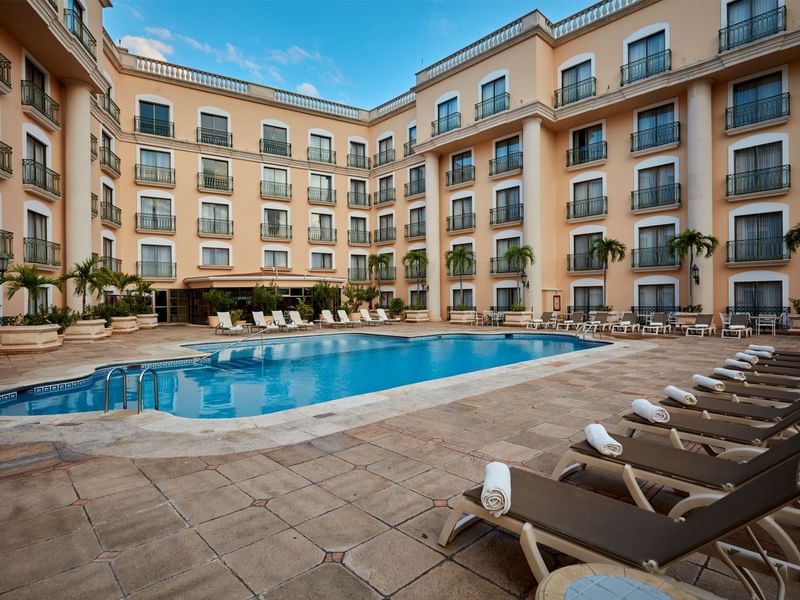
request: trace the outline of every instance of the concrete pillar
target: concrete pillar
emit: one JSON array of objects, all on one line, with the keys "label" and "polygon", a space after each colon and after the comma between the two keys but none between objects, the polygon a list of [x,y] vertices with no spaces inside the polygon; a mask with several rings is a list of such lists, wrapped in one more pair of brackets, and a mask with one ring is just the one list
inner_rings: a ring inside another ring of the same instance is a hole
[{"label": "concrete pillar", "polygon": [[[688,181],[684,189],[688,215],[687,227],[709,235],[713,235],[712,140],[712,125],[714,118],[712,111],[712,82],[708,80],[698,80],[690,84],[687,93],[688,108],[686,132],[688,172]],[[695,264],[699,267],[700,285],[693,285],[693,303],[702,304],[705,313],[715,313],[713,259],[701,258],[697,257]],[[687,274],[684,285],[689,285],[690,274]],[[688,289],[683,293],[688,303]]]},{"label": "concrete pillar", "polygon": [[543,309],[542,276],[542,261],[553,257],[543,257],[541,228],[542,218],[541,163],[541,118],[531,118],[523,121],[522,149],[523,157],[523,242],[532,248],[536,259],[535,263],[527,268],[526,273],[530,288],[525,291],[524,303],[536,313],[540,313]]},{"label": "concrete pillar", "polygon": [[[65,82],[64,147],[64,171],[65,233],[63,262],[65,269],[69,269],[75,263],[89,258],[92,252],[91,227],[91,162],[90,133],[91,129],[90,108],[90,89],[82,82],[70,80]],[[75,310],[81,310],[81,299],[74,294],[74,282],[69,281],[65,289],[65,299],[68,306]]]},{"label": "concrete pillar", "polygon": [[427,273],[427,305],[431,321],[442,321],[441,306],[441,272],[443,261],[443,255],[440,242],[440,220],[439,177],[439,155],[428,151],[425,155],[426,222],[426,251],[428,260]]}]

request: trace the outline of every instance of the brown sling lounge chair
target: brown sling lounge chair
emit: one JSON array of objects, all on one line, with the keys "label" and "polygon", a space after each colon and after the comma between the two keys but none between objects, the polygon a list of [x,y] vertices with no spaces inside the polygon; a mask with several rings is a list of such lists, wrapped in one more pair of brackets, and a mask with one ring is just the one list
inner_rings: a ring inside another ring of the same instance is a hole
[{"label": "brown sling lounge chair", "polygon": [[660,404],[678,413],[699,415],[704,412],[714,415],[719,415],[724,420],[736,422],[751,422],[755,421],[772,422],[777,422],[800,411],[800,402],[793,403],[781,406],[751,403],[746,401],[718,398],[713,396],[697,395],[697,403],[693,405],[686,405],[671,398],[661,399]]},{"label": "brown sling lounge chair", "polygon": [[[752,370],[742,370],[733,368],[729,370],[734,370],[745,373],[746,383],[753,385],[759,385],[783,388],[796,389],[800,388],[800,378],[791,376],[774,374],[759,373]],[[713,373],[708,376],[727,382],[732,382],[743,383],[741,381],[730,379]]]},{"label": "brown sling lounge chair", "polygon": [[[744,382],[739,382],[714,376],[714,378],[724,382],[725,386],[724,392],[741,396],[746,396],[764,399],[775,402],[794,402],[800,400],[800,390],[796,390],[764,385],[757,385]],[[696,385],[694,389],[707,393],[718,393]]]},{"label": "brown sling lounge chair", "polygon": [[[511,469],[512,505],[507,514],[497,518],[483,508],[480,499],[482,485],[465,491],[445,524],[438,542],[444,547],[463,529],[481,519],[518,534],[524,554],[536,580],[541,581],[549,572],[537,545],[542,544],[583,561],[619,564],[658,573],[686,557],[711,545],[715,554],[732,569],[752,597],[756,597],[752,575],[735,564],[741,551],[720,542],[721,538],[744,527],[760,553],[764,552],[748,527],[800,498],[799,457],[793,457],[705,507],[698,508],[681,519],[674,519],[561,482],[556,481],[515,468]],[[777,576],[776,561],[770,560],[771,571]]]}]

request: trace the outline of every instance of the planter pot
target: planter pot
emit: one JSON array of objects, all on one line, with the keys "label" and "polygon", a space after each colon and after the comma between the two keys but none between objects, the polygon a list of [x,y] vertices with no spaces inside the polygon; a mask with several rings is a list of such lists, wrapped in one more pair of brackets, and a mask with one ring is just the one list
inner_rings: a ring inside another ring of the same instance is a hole
[{"label": "planter pot", "polygon": [[701,313],[685,312],[675,312],[674,314],[676,326],[681,328],[693,326],[696,322],[697,316]]},{"label": "planter pot", "polygon": [[361,321],[361,317],[360,312],[352,312],[348,314],[349,319],[352,321],[356,321],[360,322]]},{"label": "planter pot", "polygon": [[793,315],[789,315],[789,328],[792,330],[800,330],[800,314]]},{"label": "planter pot", "polygon": [[504,313],[504,324],[510,326],[524,326],[531,322],[533,317],[533,313],[529,311],[513,311]]},{"label": "planter pot", "polygon": [[450,322],[456,324],[470,324],[474,322],[476,317],[475,311],[467,310],[463,311],[450,311]]},{"label": "planter pot", "polygon": [[139,329],[152,329],[158,327],[158,315],[154,313],[155,314],[137,314],[136,319]]},{"label": "planter pot", "polygon": [[428,310],[406,310],[405,315],[406,322],[428,322],[430,319]]},{"label": "planter pot", "polygon": [[71,342],[74,341],[92,341],[104,339],[111,335],[111,331],[106,329],[104,319],[95,319],[91,320],[81,320],[76,322],[65,330],[65,341]]},{"label": "planter pot", "polygon": [[50,325],[24,326],[6,326],[0,327],[0,353],[8,354],[50,351],[59,348],[63,342],[63,337],[58,334],[59,325]]},{"label": "planter pot", "polygon": [[136,316],[116,316],[112,318],[111,327],[114,334],[137,332],[139,328]]},{"label": "planter pot", "polygon": [[208,323],[209,327],[214,328],[216,328],[219,324],[219,318],[215,315],[209,315],[208,318]]}]

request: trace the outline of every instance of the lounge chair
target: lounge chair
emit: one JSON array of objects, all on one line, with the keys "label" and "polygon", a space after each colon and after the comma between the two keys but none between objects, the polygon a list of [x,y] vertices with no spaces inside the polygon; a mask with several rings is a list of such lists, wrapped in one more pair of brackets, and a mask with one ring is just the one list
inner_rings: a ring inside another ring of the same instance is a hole
[{"label": "lounge chair", "polygon": [[755,398],[760,398],[773,402],[791,402],[800,401],[800,390],[796,390],[766,385],[758,385],[713,377],[724,385],[724,389],[718,390],[710,390],[699,385],[694,387],[695,390],[717,395],[722,393]]},{"label": "lounge chair", "polygon": [[272,313],[273,321],[280,329],[287,330],[297,330],[299,326],[292,322],[290,323],[286,322],[282,310],[274,310],[270,312]]},{"label": "lounge chair", "polygon": [[292,322],[297,328],[305,330],[313,326],[313,324],[306,321],[300,316],[299,311],[293,310],[295,311],[289,311],[289,316]]},{"label": "lounge chair", "polygon": [[591,319],[589,322],[594,332],[599,329],[603,331],[611,328],[613,324],[607,321],[609,316],[608,312],[597,312],[594,319]]},{"label": "lounge chair", "polygon": [[229,312],[217,312],[217,316],[220,321],[215,329],[215,335],[221,332],[230,335],[243,333],[245,328],[240,325],[232,325],[231,316]]},{"label": "lounge chair", "polygon": [[361,322],[366,324],[370,326],[376,326],[383,323],[378,320],[372,319],[368,309],[362,308],[360,310]]},{"label": "lounge chair", "polygon": [[628,331],[634,332],[640,329],[640,327],[636,314],[628,312],[630,313],[624,313],[617,323],[612,324],[611,329],[612,333],[616,332],[623,333],[628,333]]},{"label": "lounge chair", "polygon": [[713,314],[698,314],[694,324],[689,326],[685,327],[685,336],[696,335],[703,336],[707,334],[710,336],[716,333],[716,328],[713,321]]},{"label": "lounge chair", "polygon": [[752,423],[760,421],[767,422],[777,422],[800,410],[800,402],[791,403],[778,406],[767,404],[748,402],[748,399],[735,396],[731,398],[721,398],[700,394],[696,394],[696,404],[690,405],[685,404],[671,398],[662,399],[659,403],[675,412],[695,415],[706,413],[712,418],[716,416],[724,420],[736,422]]},{"label": "lounge chair", "polygon": [[745,337],[752,337],[752,329],[750,326],[750,318],[749,314],[735,314],[730,317],[729,323],[721,329],[721,337],[736,337],[741,339],[742,335]]},{"label": "lounge chair", "polygon": [[324,327],[328,327],[337,328],[344,325],[339,322],[334,320],[333,316],[330,310],[325,309],[321,311],[321,325]]},{"label": "lounge chair", "polygon": [[730,381],[738,381],[750,384],[787,388],[800,388],[800,371],[795,375],[759,372],[754,369],[746,369],[725,367],[725,369],[739,373],[738,377],[743,377],[743,379],[734,379],[713,373],[709,376],[726,382]]},{"label": "lounge chair", "polygon": [[541,317],[533,319],[526,324],[526,328],[538,329],[540,327],[546,328],[552,320],[552,311],[547,311],[542,313]]},{"label": "lounge chair", "polygon": [[[398,318],[391,318],[386,314],[385,309],[381,308],[377,308],[376,310],[379,322],[389,325],[391,325],[402,322],[402,319]],[[475,322],[477,322],[477,316],[475,316]]]},{"label": "lounge chair", "polygon": [[267,322],[262,311],[253,311],[253,319],[255,327],[269,333],[272,332],[278,332],[279,328],[276,324]]},{"label": "lounge chair", "polygon": [[360,320],[356,321],[350,320],[348,314],[342,309],[337,310],[337,314],[339,318],[339,323],[347,327],[355,327],[356,325],[361,326],[362,324]]},{"label": "lounge chair", "polygon": [[657,335],[660,333],[667,333],[669,329],[668,317],[666,313],[660,312],[662,313],[654,313],[648,323],[642,327],[642,334],[653,333],[651,334]]},{"label": "lounge chair", "polygon": [[[752,576],[734,563],[758,556],[722,543],[721,539],[744,527],[756,540],[749,527],[800,498],[800,457],[795,456],[749,481],[729,494],[713,498],[708,506],[698,508],[678,519],[656,513],[573,486],[515,468],[511,469],[512,504],[507,514],[497,517],[483,508],[481,500],[482,485],[465,491],[444,526],[438,541],[444,547],[466,527],[481,519],[518,534],[523,552],[536,580],[540,581],[550,573],[537,546],[543,545],[586,562],[610,563],[659,573],[691,554],[708,548],[728,565],[753,598],[757,597]],[[777,575],[773,558],[770,571]],[[764,549],[756,543],[759,554]]]},{"label": "lounge chair", "polygon": [[572,328],[577,329],[580,324],[584,321],[584,316],[585,316],[583,312],[574,312],[570,315],[570,319],[566,319],[557,323],[556,326],[556,330],[560,329],[569,330],[572,326]]}]

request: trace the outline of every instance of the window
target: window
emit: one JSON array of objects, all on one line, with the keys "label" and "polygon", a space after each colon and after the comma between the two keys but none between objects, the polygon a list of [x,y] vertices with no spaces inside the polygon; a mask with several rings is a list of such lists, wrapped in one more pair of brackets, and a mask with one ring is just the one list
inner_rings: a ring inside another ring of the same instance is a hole
[{"label": "window", "polygon": [[752,315],[765,314],[780,314],[783,310],[783,285],[781,281],[759,281],[755,282],[734,282],[734,309],[738,312],[748,312]]},{"label": "window", "polygon": [[366,153],[366,144],[359,142],[350,141],[348,157],[348,165],[357,168],[369,168],[369,162]]},{"label": "window", "polygon": [[474,301],[474,291],[471,289],[454,289],[452,292],[452,297],[453,307],[455,310],[464,309],[468,309],[475,306]]},{"label": "window", "polygon": [[[472,255],[473,259],[472,264],[452,269],[448,268],[448,275],[454,276],[467,275],[473,275],[475,272],[475,264],[474,253]],[[452,250],[456,251],[462,248],[468,252],[473,253],[473,245],[470,241],[465,243],[455,244],[452,245]]]},{"label": "window", "polygon": [[311,269],[318,269],[333,270],[333,256],[331,253],[317,252],[312,252],[311,257]]},{"label": "window", "polygon": [[172,250],[171,246],[164,245],[142,244],[141,249],[141,254],[140,275],[144,277],[167,278],[174,277],[174,265],[172,261]]},{"label": "window", "polygon": [[366,281],[368,278],[367,257],[363,255],[350,255],[350,266],[349,279],[356,281]]},{"label": "window", "polygon": [[48,239],[47,229],[48,217],[39,213],[32,211],[28,211],[27,214],[28,228],[27,237],[42,241],[47,241]]},{"label": "window", "polygon": [[409,169],[409,181],[424,181],[425,177],[425,166],[420,166]]},{"label": "window", "polygon": [[388,308],[392,301],[394,297],[393,292],[389,291],[381,291],[379,297],[379,306],[384,308]]},{"label": "window", "polygon": [[311,213],[309,220],[309,239],[313,241],[336,241],[336,234],[333,228],[333,216],[328,214],[320,213]]},{"label": "window", "polygon": [[587,181],[577,182],[573,184],[573,200],[568,213],[568,218],[580,218],[605,214],[607,209],[603,191],[603,181],[601,177]]},{"label": "window", "polygon": [[331,163],[335,162],[335,157],[332,148],[332,139],[329,137],[316,134],[310,134],[308,153],[308,159],[320,162],[326,162]]},{"label": "window", "polygon": [[573,254],[571,267],[573,271],[592,270],[597,270],[602,268],[601,261],[590,253],[593,244],[595,240],[604,238],[602,232],[594,232],[594,233],[575,235],[573,239]]},{"label": "window", "polygon": [[784,30],[786,29],[785,7],[778,7],[778,0],[736,0],[727,4],[727,27],[720,31],[720,51],[724,51]]},{"label": "window", "polygon": [[447,175],[447,185],[455,185],[474,180],[474,169],[472,161],[472,151],[464,152],[452,155],[451,160],[451,170]]},{"label": "window", "polygon": [[171,156],[169,152],[164,152],[142,149],[140,152],[140,159],[142,165],[160,168],[169,168],[171,165]]},{"label": "window", "polygon": [[114,241],[111,239],[103,237],[102,240],[102,257],[114,257]]},{"label": "window", "polygon": [[265,167],[263,171],[264,181],[270,183],[285,186],[288,181],[288,172],[283,169],[269,167]]},{"label": "window", "polygon": [[202,265],[207,266],[230,266],[230,251],[228,248],[224,248],[202,247]]},{"label": "window", "polygon": [[496,289],[496,310],[509,310],[514,305],[520,303],[519,290],[517,287],[502,287]]},{"label": "window", "polygon": [[200,117],[201,119],[201,128],[211,131],[228,133],[228,117],[214,114],[205,113],[201,113]]},{"label": "window", "polygon": [[203,202],[201,205],[201,216],[199,224],[199,232],[220,235],[232,235],[232,226],[229,216],[229,205],[209,202]]},{"label": "window", "polygon": [[277,126],[263,124],[262,152],[264,153],[282,156],[290,156],[291,152],[291,146],[288,142],[288,132],[285,128]]},{"label": "window", "polygon": [[425,219],[425,213],[426,215],[425,207],[417,207],[419,208],[409,209],[409,223],[414,229],[421,230],[422,233],[424,233]]},{"label": "window", "polygon": [[137,167],[137,179],[150,182],[170,184],[174,184],[174,173],[171,167],[171,156],[169,152],[164,152],[142,149],[140,152],[140,163]]},{"label": "window", "polygon": [[327,175],[323,175],[312,173],[310,176],[310,182],[312,187],[314,187],[325,190],[332,190],[332,177]]},{"label": "window", "polygon": [[408,141],[412,143],[412,144],[416,142],[417,138],[417,129],[415,125],[408,128]]},{"label": "window", "polygon": [[140,101],[139,104],[138,130],[143,133],[168,137],[172,137],[173,133],[173,126],[170,119],[170,107],[167,105],[144,101]]},{"label": "window", "polygon": [[735,84],[733,88],[733,107],[727,111],[726,127],[731,128],[740,127],[787,116],[789,112],[788,95],[783,93],[782,72],[777,72]]},{"label": "window", "polygon": [[357,157],[366,158],[366,145],[363,143],[350,141],[350,154]]},{"label": "window", "polygon": [[332,184],[333,180],[332,176],[311,173],[309,179],[310,184],[308,192],[309,195],[308,200],[314,202],[333,203],[335,199],[332,188]]},{"label": "window", "polygon": [[453,155],[451,159],[452,169],[454,170],[463,169],[472,166],[472,155],[471,151],[465,152]]},{"label": "window", "polygon": [[508,96],[506,92],[506,77],[500,77],[481,86],[481,100],[476,106],[476,120],[487,117],[509,109]]},{"label": "window", "polygon": [[588,312],[603,304],[603,290],[602,286],[577,286],[573,288],[574,300],[573,311]]},{"label": "window", "polygon": [[266,237],[280,238],[289,239],[288,216],[288,211],[280,209],[264,208],[263,221],[264,225],[262,234]]},{"label": "window", "polygon": [[47,155],[48,147],[32,135],[28,134],[26,140],[27,159],[34,161],[37,165],[41,165],[43,168],[47,163]]},{"label": "window", "polygon": [[674,223],[656,226],[642,227],[638,229],[638,247],[633,254],[633,267],[677,266],[679,262],[669,247],[670,242],[676,235]]},{"label": "window", "polygon": [[735,238],[733,252],[729,252],[729,262],[735,262],[766,260],[779,260],[785,257],[783,233],[783,212],[772,212],[735,217]]},{"label": "window", "polygon": [[376,166],[395,160],[394,143],[392,136],[385,138],[378,141],[378,152],[375,157]]},{"label": "window", "polygon": [[424,290],[413,289],[409,291],[410,305],[411,310],[423,309],[427,307],[427,292]]},{"label": "window", "polygon": [[432,135],[438,135],[459,127],[461,123],[460,114],[458,111],[458,99],[454,97],[437,105],[437,120],[433,122]]},{"label": "window", "polygon": [[453,230],[468,229],[474,227],[474,214],[472,204],[472,197],[467,197],[452,200],[452,214],[448,220],[450,225],[449,229]]},{"label": "window", "polygon": [[144,195],[141,199],[141,212],[150,215],[171,215],[171,200],[167,198],[145,197]]},{"label": "window", "polygon": [[783,157],[782,142],[774,142],[734,151],[734,172],[732,185],[729,184],[729,194],[745,194],[780,189],[788,186],[788,167],[783,166]]},{"label": "window", "polygon": [[351,179],[350,182],[350,187],[348,199],[349,204],[357,206],[362,206],[364,207],[369,206],[369,200],[367,192],[367,184],[365,180]]},{"label": "window", "polygon": [[628,83],[649,77],[653,75],[667,71],[671,68],[669,52],[666,48],[666,34],[663,30],[628,44],[628,64],[622,67],[622,84]]},{"label": "window", "polygon": [[212,144],[220,146],[231,146],[231,138],[228,132],[228,117],[219,115],[206,113],[201,113],[200,118],[200,129],[198,132],[198,141],[202,143]]},{"label": "window", "polygon": [[378,217],[379,225],[379,229],[383,231],[388,231],[394,228],[394,214],[387,214],[385,215],[381,215]]},{"label": "window", "polygon": [[201,158],[201,167],[204,175],[216,178],[227,178],[228,174],[228,161],[206,158]]},{"label": "window", "polygon": [[104,131],[102,131],[101,136],[101,147],[110,149],[112,144],[112,138]]},{"label": "window", "polygon": [[284,268],[288,268],[288,251],[284,250],[264,250],[264,267]]},{"label": "window", "polygon": [[595,81],[591,74],[592,72],[592,64],[590,59],[567,69],[562,70],[561,75],[561,89],[556,91],[556,106],[562,106],[595,95]]},{"label": "window", "polygon": [[350,217],[350,228],[352,232],[365,233],[367,232],[367,219],[364,217]]},{"label": "window", "polygon": [[407,184],[406,196],[411,196],[424,193],[425,191],[425,169],[424,165],[422,165],[409,169],[409,180]]},{"label": "window", "polygon": [[666,164],[638,170],[638,189],[634,194],[633,209],[642,209],[675,204],[680,200],[678,189],[675,183],[675,163]]},{"label": "window", "polygon": [[674,105],[670,103],[659,107],[637,112],[637,130],[632,139],[632,152],[673,143],[678,141],[679,136],[674,114]]},{"label": "window", "polygon": [[29,58],[25,58],[25,67],[26,81],[28,82],[42,92],[44,92],[46,85],[46,77],[43,71],[36,66]]},{"label": "window", "polygon": [[508,261],[505,257],[506,252],[513,247],[518,247],[522,244],[520,237],[508,238],[495,240],[496,252],[492,265],[492,273],[515,273],[519,271],[518,266]]},{"label": "window", "polygon": [[520,200],[520,188],[516,186],[496,191],[495,197],[495,208],[492,212],[492,224],[496,224],[521,220],[522,216],[522,206]]},{"label": "window", "polygon": [[262,191],[262,195],[283,198],[287,198],[291,197],[291,187],[288,183],[288,171],[284,169],[269,167],[264,167],[263,172]]},{"label": "window", "polygon": [[24,240],[24,260],[31,263],[58,266],[60,262],[59,258],[60,246],[59,246],[48,241],[48,226],[49,218],[45,215],[29,210],[26,217],[27,223],[27,236]]},{"label": "window", "polygon": [[568,152],[567,166],[600,160],[606,158],[606,145],[603,139],[603,128],[601,124],[597,124],[592,126],[572,131],[572,147]]},{"label": "window", "polygon": [[661,284],[659,285],[642,285],[638,286],[638,310],[640,313],[647,312],[671,312],[676,309],[675,284]]},{"label": "window", "polygon": [[520,153],[519,136],[515,136],[499,142],[495,143],[495,154],[494,158],[490,163],[490,174],[493,175],[522,168],[522,157]]},{"label": "window", "polygon": [[394,201],[395,197],[393,182],[394,181],[393,176],[389,175],[378,179],[378,191],[376,195],[375,202],[377,204]]},{"label": "window", "polygon": [[105,184],[102,184],[102,199],[103,203],[114,205],[114,190],[109,186]]}]

